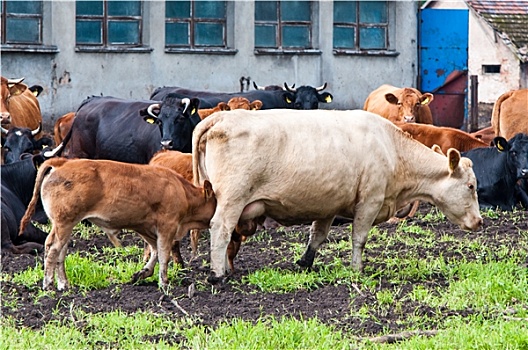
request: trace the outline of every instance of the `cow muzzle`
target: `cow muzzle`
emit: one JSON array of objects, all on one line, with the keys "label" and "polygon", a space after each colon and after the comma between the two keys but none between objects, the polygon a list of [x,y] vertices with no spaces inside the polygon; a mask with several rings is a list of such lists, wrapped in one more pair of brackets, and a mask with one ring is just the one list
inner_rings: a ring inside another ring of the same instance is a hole
[{"label": "cow muzzle", "polygon": [[6,125],[11,123],[11,118],[10,113],[1,113],[0,118],[1,121],[1,125]]},{"label": "cow muzzle", "polygon": [[173,141],[171,140],[162,140],[161,143],[163,149],[167,149],[169,150],[173,148]]},{"label": "cow muzzle", "polygon": [[413,116],[405,116],[403,117],[404,121],[404,122],[409,123],[414,123],[415,121],[415,117]]}]

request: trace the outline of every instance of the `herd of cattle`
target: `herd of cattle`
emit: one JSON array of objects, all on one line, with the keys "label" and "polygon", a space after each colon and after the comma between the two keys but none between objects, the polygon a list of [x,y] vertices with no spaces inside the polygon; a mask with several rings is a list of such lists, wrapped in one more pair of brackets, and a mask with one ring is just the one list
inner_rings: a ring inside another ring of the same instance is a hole
[{"label": "herd of cattle", "polygon": [[[136,231],[145,241],[145,267],[134,275],[134,281],[151,276],[156,263],[160,262],[159,285],[167,285],[167,268],[170,257],[181,265],[180,241],[190,230],[193,258],[197,253],[200,230],[211,228],[211,283],[217,282],[234,269],[233,263],[242,242],[269,217],[284,225],[312,223],[305,255],[296,263],[309,268],[336,217],[353,219],[353,268],[362,269],[362,253],[369,229],[377,223],[412,215],[420,200],[433,204],[462,229],[477,230],[483,222],[478,209],[497,208],[507,210],[528,208],[528,89],[507,92],[498,99],[494,107],[490,127],[473,133],[434,125],[429,105],[435,96],[413,89],[383,85],[369,95],[362,110],[319,110],[319,103],[330,103],[334,96],[324,91],[327,86],[255,86],[253,91],[234,93],[195,91],[178,87],[160,87],[146,101],[104,96],[92,96],[83,101],[75,112],[68,113],[56,121],[52,138],[42,132],[42,118],[37,97],[43,88],[23,84],[21,79],[1,78],[0,107],[2,128],[1,205],[1,248],[19,254],[46,251],[44,288],[53,288],[55,275],[59,291],[68,287],[64,264],[68,242],[76,223],[87,220],[100,227],[115,246],[120,244],[118,235],[122,228]],[[49,234],[32,225],[34,221],[53,224]]]}]

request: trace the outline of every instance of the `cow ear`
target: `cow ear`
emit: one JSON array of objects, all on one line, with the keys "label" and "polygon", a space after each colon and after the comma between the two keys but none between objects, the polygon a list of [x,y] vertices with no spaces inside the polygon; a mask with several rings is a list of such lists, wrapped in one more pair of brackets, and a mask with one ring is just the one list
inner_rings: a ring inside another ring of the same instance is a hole
[{"label": "cow ear", "polygon": [[435,144],[430,148],[437,153],[441,154],[441,155],[445,156],[445,155],[442,150],[440,146],[436,144]]},{"label": "cow ear", "polygon": [[226,111],[230,110],[230,109],[227,103],[223,102],[221,102],[218,104],[218,108],[222,111]]},{"label": "cow ear", "polygon": [[144,117],[144,119],[147,123],[152,124],[157,124],[158,122],[158,118],[156,118],[150,115],[148,115]]},{"label": "cow ear", "polygon": [[395,95],[391,93],[386,93],[385,96],[386,101],[390,103],[391,104],[397,105],[398,103],[398,99]]},{"label": "cow ear", "polygon": [[37,146],[42,149],[46,149],[44,148],[49,147],[53,146],[53,140],[47,137],[43,137],[37,141]]},{"label": "cow ear", "polygon": [[250,109],[253,110],[260,110],[263,104],[260,100],[257,100],[253,101],[250,105]]},{"label": "cow ear", "polygon": [[12,96],[16,96],[22,94],[27,88],[28,87],[24,84],[14,84],[13,86],[9,87],[9,91]]},{"label": "cow ear", "polygon": [[500,137],[495,137],[493,140],[493,142],[498,150],[501,152],[507,151],[509,149],[509,145],[506,139],[502,137],[498,136]]},{"label": "cow ear", "polygon": [[193,115],[197,113],[199,108],[200,100],[197,98],[191,98],[190,101],[190,115]]},{"label": "cow ear", "polygon": [[204,193],[204,197],[207,201],[215,196],[214,192],[212,188],[212,184],[207,180],[205,180],[204,183],[203,187]]},{"label": "cow ear", "polygon": [[42,93],[43,89],[43,87],[39,85],[34,85],[30,87],[29,88],[29,89],[33,94],[36,98],[37,97]]},{"label": "cow ear", "polygon": [[283,95],[283,97],[284,99],[287,104],[291,104],[293,101],[293,95],[290,93],[288,92]]},{"label": "cow ear", "polygon": [[318,95],[318,100],[321,102],[325,103],[329,103],[333,101],[333,97],[330,93],[326,92]]},{"label": "cow ear", "polygon": [[434,97],[431,93],[426,93],[422,95],[420,99],[420,104],[423,105],[427,105],[431,102],[433,101]]},{"label": "cow ear", "polygon": [[461,157],[460,152],[454,148],[450,148],[447,153],[449,167],[450,173],[454,172],[457,167],[458,167]]}]

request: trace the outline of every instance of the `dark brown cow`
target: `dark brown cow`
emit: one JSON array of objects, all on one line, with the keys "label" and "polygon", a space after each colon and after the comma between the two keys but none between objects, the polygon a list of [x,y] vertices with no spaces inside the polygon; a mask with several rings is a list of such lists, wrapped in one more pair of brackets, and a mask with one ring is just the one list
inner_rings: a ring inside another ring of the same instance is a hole
[{"label": "dark brown cow", "polygon": [[375,113],[393,122],[412,122],[427,124],[433,124],[432,114],[428,105],[434,98],[431,93],[422,93],[418,90],[414,88],[399,88],[385,84],[370,93],[365,102],[363,110]]},{"label": "dark brown cow", "polygon": [[[13,127],[24,127],[33,130],[37,130],[42,122],[42,117],[39,103],[34,93],[29,89],[27,85],[22,83],[24,78],[16,79],[8,79],[2,76],[1,79],[0,117],[2,126],[6,128]],[[35,135],[35,139],[39,139],[41,135]]]},{"label": "dark brown cow", "polygon": [[[175,171],[191,182],[193,181],[192,158],[192,154],[169,150],[162,150],[153,156],[149,164],[152,165],[167,167]],[[238,224],[232,234],[230,242],[227,249],[228,261],[231,271],[235,271],[233,261],[239,250],[242,242],[246,240],[247,236],[254,235],[259,224],[262,225],[265,217],[261,217],[254,220],[250,220]],[[198,248],[198,243],[200,232],[199,230],[191,230],[190,236],[191,240],[191,246],[193,259],[197,256]],[[183,259],[180,250],[180,241],[175,241],[172,251],[174,262],[183,265]],[[144,253],[144,261],[150,254],[150,250],[147,244]]]},{"label": "dark brown cow", "polygon": [[259,110],[262,106],[262,101],[258,100],[251,102],[247,99],[243,97],[232,97],[227,103],[223,102],[219,102],[217,106],[213,108],[203,109],[199,109],[198,112],[199,115],[202,120],[207,117],[216,112],[221,111],[226,111],[238,109],[251,110]]},{"label": "dark brown cow", "polygon": [[440,127],[431,125],[412,123],[397,123],[395,124],[404,131],[408,132],[412,137],[428,147],[432,147],[435,144],[439,146],[445,155],[450,148],[454,148],[462,152],[468,151],[475,148],[482,147],[488,147],[489,145],[477,138],[461,130],[448,127]]},{"label": "dark brown cow", "polygon": [[54,139],[55,145],[59,145],[64,139],[68,133],[72,126],[75,116],[75,112],[70,112],[57,119],[54,126]]},{"label": "dark brown cow", "polygon": [[483,128],[474,132],[470,133],[470,135],[478,139],[479,139],[485,143],[489,146],[494,146],[493,141],[496,136],[492,126],[488,126],[490,127]]},{"label": "dark brown cow", "polygon": [[501,136],[508,140],[517,134],[520,133],[528,134],[528,89],[521,89],[519,90],[512,90],[500,96],[494,105],[491,119],[491,123],[496,136]]},{"label": "dark brown cow", "polygon": [[157,261],[159,261],[159,285],[163,287],[168,285],[167,268],[173,242],[181,240],[190,229],[207,229],[216,207],[216,199],[210,183],[204,183],[203,187],[195,187],[180,175],[168,168],[103,160],[53,158],[43,163],[38,172],[33,197],[21,222],[21,233],[30,221],[40,194],[44,208],[52,224],[52,229],[45,242],[45,273],[43,288],[48,290],[54,283],[54,276],[56,271],[58,281],[57,286],[58,290],[64,290],[68,285],[64,263],[73,227],[82,220],[86,219],[99,226],[106,232],[116,232],[125,228],[137,231],[153,250],[150,259],[143,269],[133,275],[133,282],[152,276]]}]

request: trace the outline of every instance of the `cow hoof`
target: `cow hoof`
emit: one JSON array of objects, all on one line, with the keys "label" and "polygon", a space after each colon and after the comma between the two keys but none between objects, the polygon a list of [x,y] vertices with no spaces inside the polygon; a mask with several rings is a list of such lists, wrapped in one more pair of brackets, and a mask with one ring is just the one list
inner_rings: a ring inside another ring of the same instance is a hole
[{"label": "cow hoof", "polygon": [[301,259],[299,260],[295,263],[301,267],[305,268],[309,268],[312,267],[312,263],[305,260],[305,259]]},{"label": "cow hoof", "polygon": [[208,283],[212,284],[213,285],[223,285],[227,282],[228,278],[229,277],[223,276],[217,277],[214,273],[210,273],[212,274],[207,278]]},{"label": "cow hoof", "polygon": [[145,278],[145,275],[147,271],[146,269],[143,269],[135,273],[132,277],[131,283],[135,283],[139,281],[140,280]]}]

